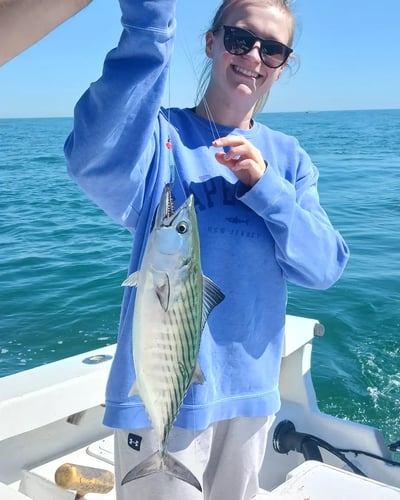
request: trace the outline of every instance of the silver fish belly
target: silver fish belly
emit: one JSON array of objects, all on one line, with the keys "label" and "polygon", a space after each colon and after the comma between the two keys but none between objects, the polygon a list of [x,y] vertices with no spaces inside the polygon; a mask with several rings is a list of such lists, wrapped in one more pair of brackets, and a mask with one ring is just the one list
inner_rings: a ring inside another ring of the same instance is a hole
[{"label": "silver fish belly", "polygon": [[151,421],[159,442],[158,450],[152,455],[133,469],[124,477],[122,484],[154,473],[163,471],[189,483],[201,491],[201,485],[195,477],[186,467],[167,452],[167,439],[191,382],[204,383],[204,377],[197,363],[197,359],[203,327],[211,310],[224,299],[224,295],[213,282],[202,274],[200,256],[200,245],[193,196],[189,197],[177,211],[173,211],[170,185],[165,185],[156,214],[154,226],[149,236],[140,270],[132,274],[122,285],[137,287],[133,324],[133,357],[136,374],[136,380],[129,395],[139,394]]}]

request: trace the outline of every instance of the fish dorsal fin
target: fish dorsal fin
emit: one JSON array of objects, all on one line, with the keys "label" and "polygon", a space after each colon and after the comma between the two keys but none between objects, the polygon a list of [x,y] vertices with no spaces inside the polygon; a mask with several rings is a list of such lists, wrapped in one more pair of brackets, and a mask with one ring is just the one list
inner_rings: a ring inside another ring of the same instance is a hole
[{"label": "fish dorsal fin", "polygon": [[210,313],[214,307],[224,300],[225,296],[213,281],[207,277],[203,275],[203,299],[202,322],[201,329],[203,330],[205,324]]},{"label": "fish dorsal fin", "polygon": [[163,272],[153,272],[154,285],[154,289],[160,303],[160,304],[164,311],[167,311],[170,303],[171,291],[170,286],[170,282],[168,274]]},{"label": "fish dorsal fin", "polygon": [[128,278],[123,281],[122,286],[131,286],[129,287],[137,286],[137,284],[139,276],[139,271],[137,271],[128,276]]}]

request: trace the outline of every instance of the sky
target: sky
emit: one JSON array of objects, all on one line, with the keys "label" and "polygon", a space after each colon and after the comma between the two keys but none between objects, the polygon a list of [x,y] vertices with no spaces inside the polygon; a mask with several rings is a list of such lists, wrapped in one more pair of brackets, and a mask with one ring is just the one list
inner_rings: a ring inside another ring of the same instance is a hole
[{"label": "sky", "polygon": [[[316,111],[331,110],[400,108],[400,37],[399,32],[400,0],[295,0],[293,3],[297,21],[297,32],[293,49],[299,63],[297,72],[286,71],[274,86],[264,112]],[[100,77],[104,58],[107,52],[117,44],[121,32],[119,3],[115,0],[93,0],[90,5],[37,43],[0,68],[0,118],[23,117],[71,117],[75,103],[90,84]],[[193,105],[199,76],[204,60],[204,34],[221,0],[178,0],[178,31],[166,104],[185,107]]]}]

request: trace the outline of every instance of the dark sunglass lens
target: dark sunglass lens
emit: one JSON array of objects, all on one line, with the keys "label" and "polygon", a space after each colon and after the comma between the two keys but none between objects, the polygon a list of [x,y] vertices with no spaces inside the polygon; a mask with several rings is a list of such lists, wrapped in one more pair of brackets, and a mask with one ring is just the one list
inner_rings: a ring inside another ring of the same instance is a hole
[{"label": "dark sunglass lens", "polygon": [[278,42],[270,41],[264,41],[262,45],[261,52],[262,59],[264,63],[268,66],[272,68],[276,68],[282,65],[286,60],[289,54],[286,46]]},{"label": "dark sunglass lens", "polygon": [[235,55],[241,55],[245,54],[250,51],[253,46],[255,42],[255,38],[248,32],[239,28],[225,28],[224,44],[227,51]]}]

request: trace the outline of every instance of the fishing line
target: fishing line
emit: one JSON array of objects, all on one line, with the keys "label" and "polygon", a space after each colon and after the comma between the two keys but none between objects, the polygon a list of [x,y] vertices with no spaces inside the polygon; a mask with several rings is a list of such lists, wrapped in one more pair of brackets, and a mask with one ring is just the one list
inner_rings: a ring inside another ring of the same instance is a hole
[{"label": "fishing line", "polygon": [[[189,185],[184,182],[176,165],[173,150],[173,144],[171,140],[171,134],[169,134],[166,146],[169,151],[169,158],[170,180],[172,187],[177,178],[180,186],[180,187],[186,198],[190,195]],[[181,47],[192,72],[198,87],[199,87],[200,78],[197,70],[195,66],[193,58],[189,51],[186,32],[183,26],[181,28],[182,34]],[[202,98],[210,129],[213,140],[221,138],[218,128],[214,119],[206,97],[203,94]],[[171,123],[171,80],[172,66],[170,63],[168,71],[168,80],[167,84],[168,90],[168,96],[167,113],[164,113],[162,109],[160,110],[162,115],[166,118],[170,128],[174,128],[179,132]],[[207,67],[202,70],[205,72]]]},{"label": "fishing line", "polygon": [[[168,136],[167,141],[165,145],[168,150],[169,175],[171,188],[174,186],[177,177],[182,191],[187,199],[189,195],[188,189],[186,189],[182,179],[180,175],[176,166],[175,159],[173,151],[173,144],[171,139],[171,135],[169,132]],[[167,112],[166,114],[161,107],[160,112],[163,115],[167,122],[170,129],[174,128],[171,122],[171,79],[172,67],[169,63],[168,73],[167,86],[168,95]]]},{"label": "fishing line", "polygon": [[[194,60],[189,51],[186,32],[182,25],[182,47],[185,57],[189,64],[192,72],[197,83],[198,87],[201,80],[197,70],[194,64]],[[205,110],[209,123],[211,133],[214,140],[221,138],[219,133],[218,128],[214,119],[212,113],[205,95],[203,95],[202,98],[204,105]],[[205,72],[207,68],[203,68],[203,72]]]},{"label": "fishing line", "polygon": [[[169,159],[170,179],[170,183],[172,187],[175,181],[175,177],[176,167],[172,150],[172,146],[170,134],[169,133],[167,141],[166,146],[169,152]],[[168,114],[166,118],[169,125],[171,127],[171,122],[170,118],[171,114],[171,65],[169,65],[168,72],[168,82],[167,86],[168,90]]]}]

